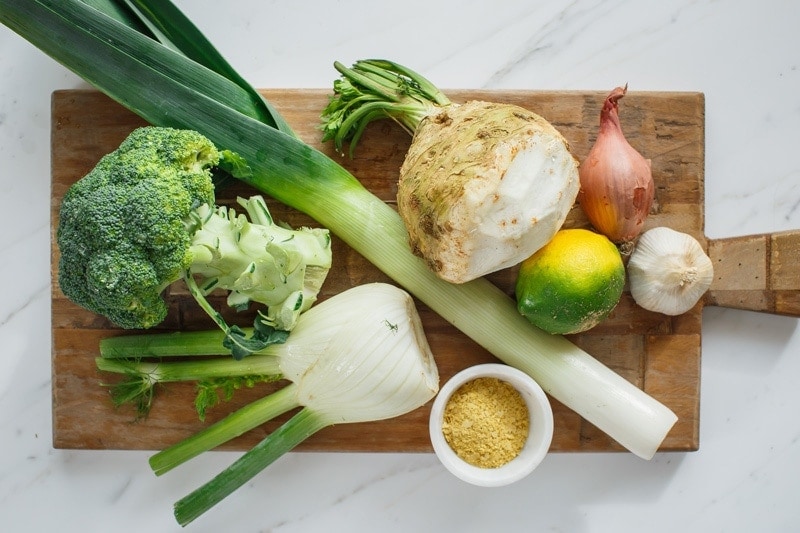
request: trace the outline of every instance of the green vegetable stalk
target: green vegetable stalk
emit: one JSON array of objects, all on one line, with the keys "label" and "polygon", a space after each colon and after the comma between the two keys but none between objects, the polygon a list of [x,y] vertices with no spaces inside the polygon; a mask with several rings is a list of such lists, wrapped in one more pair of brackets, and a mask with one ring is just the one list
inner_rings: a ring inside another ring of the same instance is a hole
[{"label": "green vegetable stalk", "polygon": [[[129,359],[117,359],[104,355],[96,359],[96,367],[103,372],[123,374],[126,378],[110,386],[112,399],[115,406],[131,403],[135,405],[138,417],[145,417],[150,411],[156,388],[159,384],[189,381],[197,381],[195,405],[199,418],[204,421],[207,410],[219,403],[220,395],[229,400],[237,389],[280,380],[282,374],[276,357],[262,354],[252,355],[242,361],[228,357],[185,361],[159,361],[142,360],[143,356],[150,356],[154,353],[145,345],[148,334],[113,337],[134,350]],[[155,346],[167,339],[172,347],[183,347],[193,343],[197,346],[198,336],[206,342],[205,351],[214,354],[221,352],[225,336],[221,331],[195,332],[185,338],[159,334],[154,334]],[[192,349],[187,347],[178,355],[191,355]]]},{"label": "green vegetable stalk", "polygon": [[339,62],[334,62],[334,67],[343,75],[334,81],[334,95],[322,113],[323,141],[333,140],[337,151],[342,152],[346,141],[350,144],[349,152],[351,156],[367,125],[374,120],[389,118],[397,122],[413,135],[423,120],[440,112],[453,104],[445,94],[423,76],[404,66],[385,60],[362,60],[349,69]]}]

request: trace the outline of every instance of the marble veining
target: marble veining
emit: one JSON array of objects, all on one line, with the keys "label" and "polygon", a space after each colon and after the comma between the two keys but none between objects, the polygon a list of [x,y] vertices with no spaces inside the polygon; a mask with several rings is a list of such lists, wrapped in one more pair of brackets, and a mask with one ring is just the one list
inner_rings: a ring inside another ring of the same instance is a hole
[{"label": "marble veining", "polygon": [[[181,0],[177,3],[254,86],[262,87],[329,87],[335,75],[331,63],[369,57],[391,58],[427,74],[439,87],[604,90],[627,81],[632,90],[703,91],[706,99],[706,233],[711,238],[800,229],[800,171],[795,154],[800,123],[800,73],[798,67],[800,4],[775,0],[643,2],[591,0],[526,2],[515,0],[381,3],[356,1],[289,3],[237,0],[229,16],[222,16],[216,0]],[[800,489],[799,418],[800,335],[797,319],[710,307],[704,312],[700,451],[692,453],[660,453],[649,463],[627,454],[550,454],[532,476],[506,489],[480,489],[456,481],[428,454],[361,454],[293,453],[282,458],[221,505],[189,527],[195,531],[279,532],[432,531],[696,532],[797,531],[796,495]],[[0,26],[0,189],[4,202],[0,268],[0,522],[4,531],[180,531],[171,514],[171,504],[230,463],[238,455],[232,452],[207,453],[192,465],[155,478],[142,451],[57,450],[52,447],[50,386],[49,111],[51,91],[87,85],[9,31]]]}]

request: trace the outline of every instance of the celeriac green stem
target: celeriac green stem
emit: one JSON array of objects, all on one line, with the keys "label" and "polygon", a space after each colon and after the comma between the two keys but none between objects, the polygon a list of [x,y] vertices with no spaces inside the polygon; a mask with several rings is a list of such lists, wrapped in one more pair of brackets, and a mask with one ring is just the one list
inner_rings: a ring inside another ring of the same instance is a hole
[{"label": "celeriac green stem", "polygon": [[243,434],[276,417],[298,406],[296,398],[297,384],[291,383],[286,386],[241,408],[199,432],[151,456],[149,463],[156,475],[161,475],[204,452],[211,450],[224,443]]},{"label": "celeriac green stem", "polygon": [[303,408],[289,420],[211,480],[177,502],[174,507],[175,518],[183,527],[213,507],[276,460],[318,431],[329,425],[328,421],[308,408]]},{"label": "celeriac green stem", "polygon": [[334,94],[321,114],[323,130],[323,141],[333,140],[337,151],[342,151],[343,144],[349,140],[351,156],[367,124],[375,120],[390,118],[400,124],[412,135],[424,118],[434,114],[443,107],[451,104],[449,98],[426,78],[406,67],[387,60],[361,60],[349,68],[338,62],[334,62],[334,68],[343,75],[334,84]]}]

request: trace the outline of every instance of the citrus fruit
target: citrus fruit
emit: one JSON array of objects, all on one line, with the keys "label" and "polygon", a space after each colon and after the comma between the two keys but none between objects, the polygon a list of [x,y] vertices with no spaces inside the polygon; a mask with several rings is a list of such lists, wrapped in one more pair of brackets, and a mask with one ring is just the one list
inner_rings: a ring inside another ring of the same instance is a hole
[{"label": "citrus fruit", "polygon": [[518,311],[535,325],[549,333],[566,334],[578,333],[594,327],[610,313],[617,304],[621,296],[625,281],[625,270],[620,251],[607,237],[586,229],[561,229],[545,246],[521,263],[515,287]]}]

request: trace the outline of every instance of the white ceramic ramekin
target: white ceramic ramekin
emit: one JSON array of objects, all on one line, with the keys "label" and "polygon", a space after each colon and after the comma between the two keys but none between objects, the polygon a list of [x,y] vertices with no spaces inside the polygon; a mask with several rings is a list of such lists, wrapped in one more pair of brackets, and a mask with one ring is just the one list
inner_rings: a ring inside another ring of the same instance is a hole
[{"label": "white ceramic ramekin", "polygon": [[[472,366],[458,373],[445,383],[435,399],[432,407],[429,425],[430,436],[434,451],[446,469],[463,481],[483,487],[497,487],[507,485],[525,477],[537,467],[548,452],[552,440],[553,430],[553,416],[551,406],[546,395],[539,385],[529,376],[518,369],[502,364],[490,363]],[[529,415],[529,434],[525,444],[519,455],[509,462],[497,468],[481,468],[468,463],[459,457],[448,444],[442,431],[444,410],[451,395],[463,384],[481,377],[497,378],[514,386],[521,394],[527,404]]]}]

